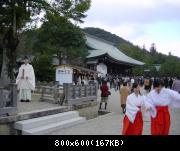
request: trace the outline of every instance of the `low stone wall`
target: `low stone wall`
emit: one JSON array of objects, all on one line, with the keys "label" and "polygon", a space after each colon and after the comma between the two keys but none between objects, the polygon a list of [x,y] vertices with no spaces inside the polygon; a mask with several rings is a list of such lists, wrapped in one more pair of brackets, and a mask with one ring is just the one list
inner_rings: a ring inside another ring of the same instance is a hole
[{"label": "low stone wall", "polygon": [[68,107],[56,107],[48,109],[44,109],[36,111],[26,112],[21,114],[21,113],[17,115],[12,116],[8,116],[0,117],[0,135],[18,135],[20,134],[19,131],[18,131],[14,129],[14,123],[18,121],[26,120],[30,119],[35,118],[46,116],[60,113],[67,112],[72,110],[71,108],[67,106]]},{"label": "low stone wall", "polygon": [[80,116],[82,117],[86,117],[87,120],[92,119],[98,117],[99,103],[95,101],[92,102],[92,101],[83,103],[79,104],[76,104],[72,106],[72,109],[78,111]]},{"label": "low stone wall", "polygon": [[0,135],[17,135],[17,131],[13,128],[14,123],[7,123],[5,124],[0,124]]}]

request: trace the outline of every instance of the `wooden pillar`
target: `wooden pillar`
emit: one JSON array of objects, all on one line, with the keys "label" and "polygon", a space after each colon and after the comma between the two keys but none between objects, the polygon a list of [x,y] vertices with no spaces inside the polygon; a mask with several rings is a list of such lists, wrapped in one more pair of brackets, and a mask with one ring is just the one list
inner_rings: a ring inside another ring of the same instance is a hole
[{"label": "wooden pillar", "polygon": [[69,94],[70,92],[70,88],[73,87],[73,94],[74,92],[74,86],[72,84],[68,84],[64,83],[63,85],[63,89],[66,102],[67,101],[72,98],[71,97]]},{"label": "wooden pillar", "polygon": [[95,85],[95,89],[96,101],[98,97],[98,84]]},{"label": "wooden pillar", "polygon": [[4,100],[3,89],[0,88],[0,97],[1,95],[0,102],[0,107],[1,109],[4,105]]},{"label": "wooden pillar", "polygon": [[73,86],[73,99],[76,99],[76,87],[78,86]]},{"label": "wooden pillar", "polygon": [[41,98],[40,99],[42,102],[44,100],[45,88],[42,86]]},{"label": "wooden pillar", "polygon": [[16,107],[17,109],[17,85],[15,84],[10,84],[12,93],[12,107]]},{"label": "wooden pillar", "polygon": [[87,85],[85,85],[85,91],[84,89],[85,93],[85,97],[87,97]]}]

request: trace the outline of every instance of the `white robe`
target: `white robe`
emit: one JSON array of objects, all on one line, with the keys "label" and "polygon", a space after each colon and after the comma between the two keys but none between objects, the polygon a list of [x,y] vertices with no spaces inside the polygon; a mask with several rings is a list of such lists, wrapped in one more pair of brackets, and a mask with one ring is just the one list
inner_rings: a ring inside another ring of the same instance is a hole
[{"label": "white robe", "polygon": [[136,97],[135,93],[133,93],[127,97],[126,108],[126,115],[131,122],[134,123],[134,121],[136,117],[137,112],[141,109],[138,107],[140,107],[144,105],[144,96],[139,95],[137,96]]},{"label": "white robe", "polygon": [[[33,65],[27,64],[28,65],[23,64],[19,69],[19,71],[16,81],[17,87],[18,85],[18,90],[23,89],[29,89],[34,90],[35,88],[35,79],[34,70],[32,66]],[[23,69],[24,71],[24,79],[21,79],[21,78],[23,75]],[[28,79],[25,78],[28,77]]]},{"label": "white robe", "polygon": [[150,92],[148,96],[146,97],[145,104],[145,108],[148,109],[146,108],[151,108],[152,110],[150,111],[150,115],[154,118],[155,118],[157,114],[156,107],[157,106],[170,106],[174,108],[180,108],[180,94],[177,92],[169,89],[163,88],[162,89],[159,94],[154,90]]}]

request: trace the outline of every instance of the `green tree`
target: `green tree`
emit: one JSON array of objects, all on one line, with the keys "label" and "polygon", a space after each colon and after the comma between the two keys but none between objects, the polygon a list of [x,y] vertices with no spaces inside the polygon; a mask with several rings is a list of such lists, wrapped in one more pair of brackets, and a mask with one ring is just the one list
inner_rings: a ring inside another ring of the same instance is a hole
[{"label": "green tree", "polygon": [[61,15],[70,20],[71,19],[77,22],[83,22],[82,19],[86,17],[84,13],[89,9],[91,1],[89,0],[55,0],[51,2],[52,1],[38,0],[1,0],[0,5],[0,41],[1,39],[0,44],[2,47],[1,51],[3,51],[3,62],[1,74],[1,78],[6,78],[14,79],[13,69],[15,68],[16,53],[16,49],[19,43],[18,33],[25,27],[27,23],[34,20],[33,18],[42,12],[46,12],[44,13],[50,12]]},{"label": "green tree", "polygon": [[42,0],[37,1],[33,0],[2,0],[0,4],[0,33],[1,37],[2,37],[0,42],[2,46],[3,56],[3,64],[2,68],[1,77],[7,78],[8,76],[10,79],[14,79],[13,68],[15,67],[16,53],[16,49],[18,45],[19,41],[18,36],[18,31],[20,31],[26,24],[26,22],[30,21],[31,17],[40,13],[42,9],[44,9],[48,6],[46,2]]},{"label": "green tree", "polygon": [[171,57],[170,57],[166,60],[167,61],[163,63],[160,70],[160,74],[163,76],[179,76],[180,74],[180,61],[175,58]]},{"label": "green tree", "polygon": [[58,57],[60,62],[65,58],[63,58],[65,55],[67,60],[71,60],[75,58],[81,57],[81,58],[85,57],[88,53],[86,47],[86,41],[83,33],[80,28],[74,25],[68,20],[64,17],[61,16],[48,13],[46,17],[47,21],[43,23],[42,27],[38,30],[38,39],[34,45],[34,49],[39,52],[42,53],[57,54]]},{"label": "green tree", "polygon": [[152,43],[150,49],[150,53],[153,55],[157,52],[156,49],[155,43]]},{"label": "green tree", "polygon": [[52,57],[46,54],[40,54],[42,55],[37,55],[34,59],[32,63],[32,65],[33,65],[36,77],[36,80],[41,81],[54,81],[55,74],[55,70],[52,64]]}]

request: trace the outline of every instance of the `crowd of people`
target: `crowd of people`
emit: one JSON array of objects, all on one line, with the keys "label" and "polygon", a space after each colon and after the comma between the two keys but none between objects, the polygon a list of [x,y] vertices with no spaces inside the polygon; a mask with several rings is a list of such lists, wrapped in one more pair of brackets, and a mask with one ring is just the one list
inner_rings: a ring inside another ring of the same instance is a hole
[{"label": "crowd of people", "polygon": [[[120,90],[121,85],[123,85],[123,83],[127,83],[127,85],[132,86],[135,82],[140,84],[140,86],[143,86],[145,83],[145,85],[149,85],[149,81],[150,83],[151,87],[153,82],[156,78],[160,78],[162,81],[166,89],[167,88],[173,89],[172,88],[174,80],[178,79],[175,77],[151,77],[135,76],[130,76],[114,75],[110,75],[110,74],[103,77],[98,77],[97,80],[99,86],[98,86],[100,89],[100,85],[101,87],[103,81],[105,81],[109,82],[110,86],[110,88],[114,88],[116,90],[114,91]],[[148,80],[148,84],[147,82]]]},{"label": "crowd of people", "polygon": [[[119,90],[122,110],[125,115],[123,122],[123,128],[122,135],[141,135],[143,130],[143,116],[141,110],[142,107],[144,107],[151,117],[151,135],[168,135],[170,126],[170,114],[168,108],[170,104],[173,107],[180,107],[180,78],[163,77],[159,78],[149,77],[129,77],[109,76],[111,77],[106,76],[106,77],[98,79],[99,87],[101,91],[101,95],[100,110],[104,101],[106,110],[107,106],[108,100],[110,94],[110,89],[115,89],[115,91]],[[109,87],[108,85],[109,82]]]},{"label": "crowd of people", "polygon": [[81,86],[85,85],[89,85],[97,83],[97,76],[95,74],[81,73],[74,73],[73,76],[73,84],[76,85],[83,85]]}]

